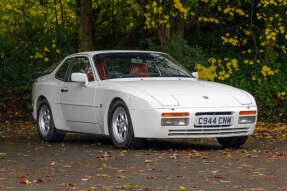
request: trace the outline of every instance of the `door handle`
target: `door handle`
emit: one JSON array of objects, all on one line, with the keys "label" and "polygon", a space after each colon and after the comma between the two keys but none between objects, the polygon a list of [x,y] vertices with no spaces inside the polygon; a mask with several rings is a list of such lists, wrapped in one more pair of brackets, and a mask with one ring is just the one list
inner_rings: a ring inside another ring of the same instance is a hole
[{"label": "door handle", "polygon": [[61,91],[62,93],[70,91],[67,89],[61,89]]}]

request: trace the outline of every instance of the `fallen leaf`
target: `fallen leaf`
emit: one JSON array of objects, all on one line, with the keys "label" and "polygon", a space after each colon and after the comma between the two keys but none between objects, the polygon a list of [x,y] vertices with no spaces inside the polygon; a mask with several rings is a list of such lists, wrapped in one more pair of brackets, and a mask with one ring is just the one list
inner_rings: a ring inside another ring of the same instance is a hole
[{"label": "fallen leaf", "polygon": [[220,174],[216,174],[215,176],[214,174],[214,178],[220,179],[225,177],[224,176]]},{"label": "fallen leaf", "polygon": [[44,181],[42,179],[38,179],[38,180],[33,181],[36,183],[42,183]]},{"label": "fallen leaf", "polygon": [[153,161],[149,160],[146,160],[143,162],[147,163],[151,163]]},{"label": "fallen leaf", "polygon": [[52,166],[56,165],[56,161],[55,163],[54,161],[50,163],[50,166]]},{"label": "fallen leaf", "polygon": [[18,176],[16,177],[18,178],[27,178],[27,174],[22,174]]},{"label": "fallen leaf", "polygon": [[6,158],[7,157],[7,153],[0,153],[0,158]]},{"label": "fallen leaf", "polygon": [[221,183],[228,184],[226,183],[231,183],[231,181],[222,180],[218,181]]},{"label": "fallen leaf", "polygon": [[109,175],[105,174],[97,174],[96,177],[107,177]]},{"label": "fallen leaf", "polygon": [[261,187],[256,187],[258,188],[252,188],[248,190],[257,191],[264,191],[265,189]]},{"label": "fallen leaf", "polygon": [[183,186],[179,186],[179,189],[181,190],[185,190],[187,189]]},{"label": "fallen leaf", "polygon": [[224,152],[224,155],[228,158],[232,158],[232,156],[230,152]]},{"label": "fallen leaf", "polygon": [[128,185],[124,185],[123,188],[125,189],[129,189],[143,187],[140,185],[135,184],[132,184]]},{"label": "fallen leaf", "polygon": [[20,184],[28,184],[26,185],[31,184],[33,184],[28,180],[22,180],[21,179]]},{"label": "fallen leaf", "polygon": [[172,159],[177,159],[177,154],[175,153],[171,156],[169,157]]},{"label": "fallen leaf", "polygon": [[120,169],[116,171],[118,172],[117,173],[127,172],[125,171],[127,170]]},{"label": "fallen leaf", "polygon": [[67,187],[75,187],[79,185],[80,184],[68,183],[64,183],[66,184],[61,184],[62,186]]}]

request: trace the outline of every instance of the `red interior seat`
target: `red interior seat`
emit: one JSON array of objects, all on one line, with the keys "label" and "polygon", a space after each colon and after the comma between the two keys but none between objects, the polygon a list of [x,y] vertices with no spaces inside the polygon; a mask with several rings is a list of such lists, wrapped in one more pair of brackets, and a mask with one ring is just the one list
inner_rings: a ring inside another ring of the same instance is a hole
[{"label": "red interior seat", "polygon": [[87,75],[88,80],[90,81],[94,81],[94,78],[92,70],[90,65],[88,65],[85,72]]},{"label": "red interior seat", "polygon": [[97,68],[100,75],[103,80],[107,79],[107,77],[105,73],[103,65],[101,60],[97,60]]},{"label": "red interior seat", "polygon": [[[139,73],[146,73],[148,72],[146,64],[133,64],[131,68],[130,73],[131,75],[135,75]],[[138,75],[138,77],[148,77],[148,75]]]}]

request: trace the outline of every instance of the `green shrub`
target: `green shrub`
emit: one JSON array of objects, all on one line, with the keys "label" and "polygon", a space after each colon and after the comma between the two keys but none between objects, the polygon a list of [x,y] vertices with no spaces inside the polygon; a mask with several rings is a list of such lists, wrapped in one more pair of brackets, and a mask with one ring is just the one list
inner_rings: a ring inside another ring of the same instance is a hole
[{"label": "green shrub", "polygon": [[[186,40],[178,38],[172,37],[167,47],[161,48],[152,43],[152,42],[149,38],[148,41],[149,49],[157,50],[167,52],[175,58],[190,71],[198,71],[200,79],[214,81],[231,85],[250,92],[255,98],[257,102],[259,111],[260,120],[271,121],[287,121],[287,115],[287,68],[284,62],[286,60],[286,56],[279,56],[274,52],[265,55],[266,63],[255,63],[247,59],[240,54],[236,53],[236,51],[225,51],[225,47],[218,48],[216,53],[212,52],[211,49],[202,48],[197,45],[192,46],[188,44]],[[265,64],[266,67],[265,76],[263,70]]]}]

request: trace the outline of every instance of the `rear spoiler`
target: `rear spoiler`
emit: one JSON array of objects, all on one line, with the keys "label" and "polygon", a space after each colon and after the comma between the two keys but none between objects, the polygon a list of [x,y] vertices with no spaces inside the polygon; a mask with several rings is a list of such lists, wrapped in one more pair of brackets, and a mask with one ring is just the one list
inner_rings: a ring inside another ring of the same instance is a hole
[{"label": "rear spoiler", "polygon": [[37,78],[51,73],[53,71],[38,71],[37,70],[36,75]]}]

